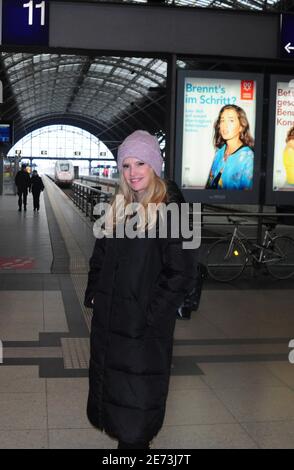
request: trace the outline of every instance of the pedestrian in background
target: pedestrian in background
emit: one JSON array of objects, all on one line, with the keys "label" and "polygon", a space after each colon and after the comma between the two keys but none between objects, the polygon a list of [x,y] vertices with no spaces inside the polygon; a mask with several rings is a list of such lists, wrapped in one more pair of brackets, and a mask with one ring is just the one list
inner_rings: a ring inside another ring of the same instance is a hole
[{"label": "pedestrian in background", "polygon": [[40,205],[40,192],[44,190],[44,186],[43,182],[41,178],[38,174],[37,170],[33,170],[32,176],[31,179],[30,191],[32,192],[33,196],[33,210],[35,211],[39,211]]},{"label": "pedestrian in background", "polygon": [[[196,250],[183,249],[181,237],[174,238],[170,237],[160,238],[157,230],[156,237],[121,238],[114,236],[118,231],[118,220],[123,226],[127,223],[128,215],[123,219],[121,210],[131,203],[139,202],[141,210],[146,212],[150,203],[162,204],[180,203],[177,192],[173,190],[175,183],[171,184],[161,179],[162,159],[159,144],[156,138],[145,131],[139,130],[128,136],[118,149],[118,167],[120,171],[120,194],[125,204],[113,208],[118,218],[112,220],[115,228],[113,237],[107,236],[97,239],[90,262],[90,267],[84,305],[93,309],[89,376],[88,417],[92,424],[118,440],[118,449],[148,449],[150,442],[162,427],[167,399],[172,355],[173,336],[177,309],[196,283]],[[158,223],[158,213],[154,212],[149,220]],[[142,224],[139,216],[138,227]]]},{"label": "pedestrian in background", "polygon": [[30,188],[31,180],[29,175],[26,169],[27,165],[26,164],[22,164],[21,168],[18,172],[15,177],[15,183],[17,188],[18,200],[18,205],[19,209],[17,210],[21,211],[22,209],[22,205],[23,203],[24,211],[26,211],[27,203],[27,199],[28,189]]}]

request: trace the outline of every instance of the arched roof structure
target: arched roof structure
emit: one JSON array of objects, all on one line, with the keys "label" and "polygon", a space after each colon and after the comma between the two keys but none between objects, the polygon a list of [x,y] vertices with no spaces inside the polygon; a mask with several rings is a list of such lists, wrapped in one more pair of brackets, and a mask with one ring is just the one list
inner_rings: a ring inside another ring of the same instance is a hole
[{"label": "arched roof structure", "polygon": [[[278,7],[285,6],[282,4],[293,3],[292,0],[91,0],[94,2],[106,2],[144,4],[160,4],[164,6],[182,6],[204,8],[212,8],[248,10],[265,10],[269,11],[273,9],[274,11]],[[85,2],[90,0],[79,0]]]},{"label": "arched roof structure", "polygon": [[51,54],[11,53],[2,52],[1,56],[2,68],[5,75],[4,90],[6,97],[2,118],[13,120],[15,129],[15,140],[38,127],[58,122],[70,124],[84,128],[103,140],[119,141],[135,127],[149,128],[151,132],[160,129],[163,125],[166,72],[166,63],[158,59],[130,57],[101,57],[78,55]]}]

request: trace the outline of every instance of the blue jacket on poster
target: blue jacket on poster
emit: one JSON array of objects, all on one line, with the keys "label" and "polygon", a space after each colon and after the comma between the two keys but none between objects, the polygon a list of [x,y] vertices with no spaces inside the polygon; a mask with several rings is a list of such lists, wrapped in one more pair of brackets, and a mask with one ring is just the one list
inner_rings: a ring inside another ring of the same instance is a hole
[{"label": "blue jacket on poster", "polygon": [[206,187],[208,189],[245,190],[252,189],[253,177],[253,172],[254,154],[252,149],[247,146],[242,146],[233,153],[225,160],[224,157],[226,149],[226,144],[217,150],[210,172]]}]

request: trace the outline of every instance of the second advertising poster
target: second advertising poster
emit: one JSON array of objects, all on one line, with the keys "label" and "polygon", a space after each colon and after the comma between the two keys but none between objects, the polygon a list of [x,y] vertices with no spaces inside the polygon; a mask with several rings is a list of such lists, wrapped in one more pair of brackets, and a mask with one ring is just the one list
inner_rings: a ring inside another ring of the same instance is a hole
[{"label": "second advertising poster", "polygon": [[294,191],[294,78],[293,80],[279,81],[276,83],[275,98],[275,123],[274,130],[275,134],[274,145],[274,163],[272,189],[275,191]]}]

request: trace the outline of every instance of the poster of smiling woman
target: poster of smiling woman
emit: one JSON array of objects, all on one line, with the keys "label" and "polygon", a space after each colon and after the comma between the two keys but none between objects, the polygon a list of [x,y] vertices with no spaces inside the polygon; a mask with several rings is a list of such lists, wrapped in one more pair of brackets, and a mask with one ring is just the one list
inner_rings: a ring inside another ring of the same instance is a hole
[{"label": "poster of smiling woman", "polygon": [[219,76],[211,77],[195,76],[196,72],[191,76],[186,75],[183,85],[183,123],[181,181],[181,187],[189,189],[201,189],[233,191],[237,190],[250,191],[253,186],[255,155],[254,151],[256,119],[256,96],[257,82],[253,79],[232,78]]}]

